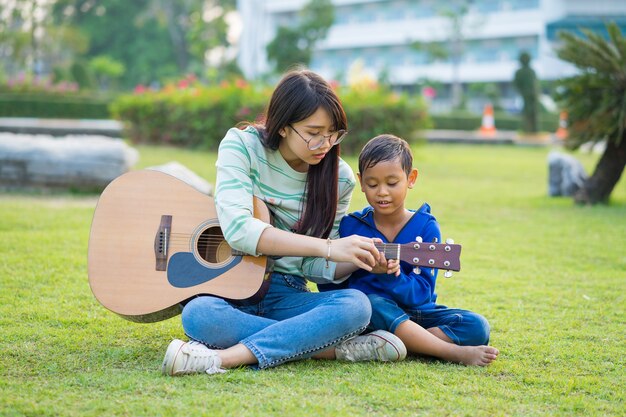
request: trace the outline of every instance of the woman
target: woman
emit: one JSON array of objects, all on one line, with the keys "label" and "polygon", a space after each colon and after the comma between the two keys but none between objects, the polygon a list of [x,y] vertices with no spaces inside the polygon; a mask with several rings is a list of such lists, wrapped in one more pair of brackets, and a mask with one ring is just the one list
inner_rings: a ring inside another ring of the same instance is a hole
[{"label": "woman", "polygon": [[[268,292],[258,304],[243,306],[215,297],[202,295],[187,302],[182,313],[183,328],[192,341],[173,340],[168,347],[162,367],[163,374],[220,373],[231,367],[254,365],[261,369],[308,357],[354,361],[367,360],[402,360],[407,352],[401,341],[391,333],[380,331],[357,337],[369,324],[371,307],[367,297],[356,289],[320,293],[307,291],[307,279],[317,282],[330,282],[336,277],[343,277],[359,268],[370,270],[382,260],[373,239],[355,236],[338,239],[338,223],[348,208],[355,181],[351,168],[339,157],[339,143],[345,138],[347,126],[346,115],[338,98],[327,82],[318,75],[308,70],[293,70],[283,77],[272,94],[263,124],[230,129],[218,148],[216,199],[218,217],[225,237],[232,248],[254,255],[282,256],[275,261]],[[274,227],[253,217],[253,195],[264,201],[273,215]]]}]

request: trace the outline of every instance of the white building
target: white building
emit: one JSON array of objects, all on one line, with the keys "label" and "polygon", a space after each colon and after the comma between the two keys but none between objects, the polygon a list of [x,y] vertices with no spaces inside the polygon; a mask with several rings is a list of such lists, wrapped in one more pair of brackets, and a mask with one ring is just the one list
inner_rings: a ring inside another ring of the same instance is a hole
[{"label": "white building", "polygon": [[[541,80],[552,80],[571,73],[573,69],[555,56],[554,45],[558,40],[556,32],[561,29],[576,30],[581,26],[601,31],[606,20],[616,20],[626,33],[626,0],[474,0],[466,17],[464,30],[465,48],[456,76],[463,84],[481,82],[497,83],[505,96],[515,95],[510,86],[514,73],[519,67],[518,56],[524,50],[532,56],[532,66]],[[441,7],[447,2],[439,0],[334,0],[336,20],[326,39],[318,43],[310,67],[330,79],[342,79],[351,65],[358,60],[363,62],[365,70],[375,77],[384,73],[393,86],[408,89],[425,80],[437,81],[449,87],[454,78],[454,67],[450,61],[433,61],[427,53],[411,47],[413,41],[448,43],[451,35],[450,20],[440,15]],[[247,77],[254,78],[271,71],[266,55],[266,45],[274,38],[277,26],[286,26],[297,22],[298,12],[308,0],[237,0],[243,28],[240,40],[239,65]]]}]

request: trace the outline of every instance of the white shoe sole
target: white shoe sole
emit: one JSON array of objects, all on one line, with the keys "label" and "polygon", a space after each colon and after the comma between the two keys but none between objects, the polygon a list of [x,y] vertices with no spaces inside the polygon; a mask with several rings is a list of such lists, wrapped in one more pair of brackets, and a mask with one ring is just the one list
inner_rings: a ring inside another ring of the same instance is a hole
[{"label": "white shoe sole", "polygon": [[384,348],[386,353],[385,358],[380,359],[383,361],[400,361],[406,359],[407,351],[405,346],[401,339],[389,332],[382,330],[378,330],[373,332],[365,335],[379,338],[385,341],[386,343]]},{"label": "white shoe sole", "polygon": [[176,376],[173,372],[176,359],[182,348],[186,344],[182,340],[174,339],[169,345],[166,352],[162,365],[161,370],[163,375],[172,376]]}]

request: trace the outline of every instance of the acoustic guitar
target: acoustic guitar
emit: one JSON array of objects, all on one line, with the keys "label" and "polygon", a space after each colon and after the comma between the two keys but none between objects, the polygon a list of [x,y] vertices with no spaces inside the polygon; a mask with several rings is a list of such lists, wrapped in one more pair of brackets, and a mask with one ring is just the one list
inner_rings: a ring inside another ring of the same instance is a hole
[{"label": "acoustic guitar", "polygon": [[[167,319],[180,313],[184,302],[198,295],[214,295],[236,303],[254,303],[261,299],[268,287],[271,264],[265,256],[252,256],[233,250],[225,240],[218,221],[213,198],[201,193],[186,183],[170,175],[155,170],[141,170],[123,174],[111,182],[102,193],[96,207],[90,233],[88,253],[88,268],[89,284],[96,298],[104,307],[129,320],[139,322],[154,322]],[[460,267],[460,245],[415,242],[408,244],[376,244],[388,259],[400,259],[418,266],[458,271]],[[270,213],[266,205],[255,196],[253,217],[269,223]]]}]

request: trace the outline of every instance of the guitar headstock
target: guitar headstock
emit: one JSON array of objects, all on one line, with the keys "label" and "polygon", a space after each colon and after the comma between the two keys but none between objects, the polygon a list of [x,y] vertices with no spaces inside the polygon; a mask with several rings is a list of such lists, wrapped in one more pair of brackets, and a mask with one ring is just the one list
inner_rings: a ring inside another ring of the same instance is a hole
[{"label": "guitar headstock", "polygon": [[455,244],[453,240],[447,238],[446,243],[428,242],[423,242],[418,239],[414,242],[402,244],[399,258],[404,261],[419,267],[436,268],[446,270],[445,277],[451,276],[450,271],[460,271],[460,261],[461,245]]}]

